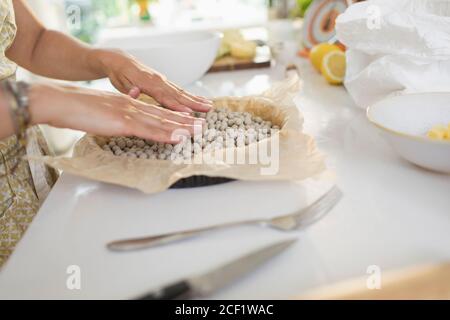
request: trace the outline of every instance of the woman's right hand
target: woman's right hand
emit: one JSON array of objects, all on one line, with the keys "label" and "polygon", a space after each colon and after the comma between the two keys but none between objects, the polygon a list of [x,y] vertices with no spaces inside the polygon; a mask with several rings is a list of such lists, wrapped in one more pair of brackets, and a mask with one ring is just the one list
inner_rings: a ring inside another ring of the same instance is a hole
[{"label": "woman's right hand", "polygon": [[154,105],[146,104],[125,95],[86,89],[53,85],[43,85],[37,84],[30,87],[30,114],[32,124],[48,124],[55,127],[79,130],[98,135],[107,136],[134,136],[155,141],[169,143],[176,143],[180,141],[183,135],[193,135],[195,128],[200,129],[205,121],[186,114],[176,112]]}]

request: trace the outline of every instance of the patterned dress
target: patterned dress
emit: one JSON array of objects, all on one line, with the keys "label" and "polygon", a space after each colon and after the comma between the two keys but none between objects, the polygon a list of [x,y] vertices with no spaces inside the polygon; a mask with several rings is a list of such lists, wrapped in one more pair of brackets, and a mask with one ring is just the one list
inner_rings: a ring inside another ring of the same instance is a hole
[{"label": "patterned dress", "polygon": [[[33,219],[40,205],[47,195],[51,187],[56,180],[57,174],[40,163],[30,163],[22,158],[27,154],[49,154],[41,132],[38,128],[30,128],[27,133],[28,144],[26,149],[18,149],[17,138],[13,136],[0,141],[0,269],[5,262]],[[17,66],[5,56],[5,52],[12,43],[16,32],[15,18],[11,0],[0,0],[0,79],[14,77]]]}]

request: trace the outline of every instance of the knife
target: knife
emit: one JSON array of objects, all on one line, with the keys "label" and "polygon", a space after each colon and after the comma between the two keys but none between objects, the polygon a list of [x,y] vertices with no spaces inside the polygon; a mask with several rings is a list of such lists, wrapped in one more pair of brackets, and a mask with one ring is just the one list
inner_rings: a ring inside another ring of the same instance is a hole
[{"label": "knife", "polygon": [[272,257],[282,252],[295,242],[298,239],[291,239],[289,240],[280,242],[258,249],[240,257],[237,259],[215,268],[203,274],[198,275],[170,284],[150,293],[138,297],[137,300],[164,300],[183,299],[199,297],[204,297],[220,289],[235,280],[266,262]]}]

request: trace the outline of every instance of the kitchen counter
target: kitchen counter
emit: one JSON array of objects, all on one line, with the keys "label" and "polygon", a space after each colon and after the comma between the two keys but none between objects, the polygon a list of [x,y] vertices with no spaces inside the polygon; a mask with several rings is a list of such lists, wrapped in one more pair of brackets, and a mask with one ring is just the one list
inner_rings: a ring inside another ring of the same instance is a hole
[{"label": "kitchen counter", "polygon": [[[291,237],[298,238],[297,244],[250,274],[210,297],[216,299],[266,299],[287,298],[304,293],[313,288],[349,278],[367,276],[368,266],[377,265],[382,271],[423,263],[450,260],[450,177],[421,169],[399,158],[366,119],[364,110],[355,107],[344,88],[330,86],[304,61],[298,59],[297,63],[304,80],[304,87],[295,101],[305,117],[305,131],[314,136],[320,149],[326,153],[329,168],[335,171],[338,184],[344,193],[344,198],[326,217],[305,230],[288,233],[257,227],[240,227],[213,233],[168,246],[130,253],[109,253],[104,245],[111,240],[124,237],[150,234],[255,217],[266,217],[290,212],[304,206],[318,196],[327,181],[286,182],[268,183],[236,182],[212,187],[188,190],[172,190],[154,195],[145,195],[137,191],[63,174],[0,275],[0,299],[15,298],[59,298],[68,299],[111,298],[115,299],[130,298],[166,283],[210,268],[264,244]],[[212,96],[256,94],[269,87],[281,74],[274,68],[207,75],[192,89],[198,93]],[[81,290],[68,290],[66,284],[69,265],[78,265],[81,271]]]}]

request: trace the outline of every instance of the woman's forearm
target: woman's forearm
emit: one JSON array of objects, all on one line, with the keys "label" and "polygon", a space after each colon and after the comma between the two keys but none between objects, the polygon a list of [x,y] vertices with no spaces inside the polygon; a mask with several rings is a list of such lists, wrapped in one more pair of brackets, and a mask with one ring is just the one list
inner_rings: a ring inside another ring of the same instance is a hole
[{"label": "woman's forearm", "polygon": [[[55,100],[55,96],[52,92],[52,86],[36,84],[30,86],[28,96],[29,100],[28,111],[30,117],[30,121],[29,125],[43,124],[47,124],[51,118],[51,115],[56,113],[55,110],[58,109],[52,106],[56,103],[44,103],[49,99]],[[12,100],[16,99],[10,95],[13,93],[6,92],[4,88],[0,86],[0,140],[16,134],[16,128],[12,114],[11,107]],[[56,101],[57,105],[63,103]]]},{"label": "woman's forearm", "polygon": [[17,28],[17,33],[14,41],[11,47],[6,52],[6,56],[24,68],[36,74],[56,79],[77,81],[78,80],[91,80],[106,77],[105,63],[100,60],[109,52],[102,50],[96,50],[84,44],[77,40],[59,32],[46,29],[38,19],[33,14],[23,0],[17,0],[13,2],[14,6]]},{"label": "woman's forearm", "polygon": [[106,54],[107,51],[97,50],[85,45],[74,39],[59,32],[51,30],[45,30],[37,42],[35,49],[27,65],[21,66],[34,73],[49,78],[73,81],[92,80],[107,77],[101,58]]},{"label": "woman's forearm", "polygon": [[[34,84],[29,87],[28,94],[28,111],[30,119],[29,125],[47,124],[55,127],[73,129],[87,132],[92,134],[104,136],[136,136],[146,139],[167,143],[176,143],[180,141],[180,136],[172,133],[181,131],[188,135],[193,134],[196,126],[203,125],[204,121],[191,116],[174,112],[158,106],[141,102],[126,95],[67,86],[44,84]],[[14,134],[14,121],[9,113],[9,102],[7,92],[0,92],[0,139]]]},{"label": "woman's forearm", "polygon": [[55,79],[67,80],[71,81],[92,80],[102,78],[106,76],[101,64],[94,61],[97,59],[96,51],[85,45],[59,32],[49,30],[45,30],[40,38],[30,59],[30,64],[24,67],[34,73],[43,76]]}]

